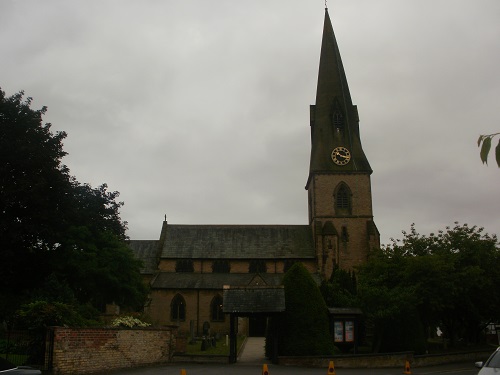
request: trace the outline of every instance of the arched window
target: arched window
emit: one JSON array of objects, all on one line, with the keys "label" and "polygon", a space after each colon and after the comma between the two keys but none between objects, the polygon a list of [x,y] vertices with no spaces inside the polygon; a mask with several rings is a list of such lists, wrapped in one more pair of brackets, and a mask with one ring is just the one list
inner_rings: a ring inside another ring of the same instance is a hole
[{"label": "arched window", "polygon": [[338,189],[337,193],[336,206],[338,208],[349,208],[350,204],[349,193],[346,187],[342,186]]},{"label": "arched window", "polygon": [[224,321],[223,304],[223,300],[221,296],[217,295],[212,299],[210,308],[211,314],[211,320],[214,321]]},{"label": "arched window", "polygon": [[347,215],[351,214],[351,192],[349,188],[345,183],[340,183],[335,192],[335,210],[336,214],[341,215]]},{"label": "arched window", "polygon": [[186,304],[184,299],[180,294],[176,294],[172,300],[171,305],[171,321],[185,321],[186,317]]},{"label": "arched window", "polygon": [[254,259],[250,261],[249,268],[249,273],[265,273],[267,272],[267,268],[265,260],[261,259]]}]

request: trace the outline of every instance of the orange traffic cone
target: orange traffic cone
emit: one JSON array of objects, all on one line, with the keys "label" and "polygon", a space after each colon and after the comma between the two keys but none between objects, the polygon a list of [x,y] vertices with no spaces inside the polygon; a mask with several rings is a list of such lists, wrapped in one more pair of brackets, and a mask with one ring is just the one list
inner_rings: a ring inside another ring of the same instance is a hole
[{"label": "orange traffic cone", "polygon": [[326,374],[331,375],[335,375],[334,362],[332,361],[329,362],[328,373]]},{"label": "orange traffic cone", "polygon": [[262,370],[262,375],[269,375],[268,367],[267,364],[264,364]]},{"label": "orange traffic cone", "polygon": [[186,375],[186,370],[185,369],[181,369],[180,374],[181,375]]},{"label": "orange traffic cone", "polygon": [[412,373],[410,369],[410,364],[408,360],[406,360],[405,364],[405,368],[403,373],[406,374],[410,374]]}]

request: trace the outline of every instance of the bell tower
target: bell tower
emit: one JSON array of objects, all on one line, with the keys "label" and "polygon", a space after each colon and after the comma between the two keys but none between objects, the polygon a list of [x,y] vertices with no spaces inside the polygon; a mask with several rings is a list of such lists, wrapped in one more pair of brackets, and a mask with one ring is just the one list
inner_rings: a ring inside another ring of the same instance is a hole
[{"label": "bell tower", "polygon": [[371,249],[380,246],[379,232],[373,220],[371,186],[370,177],[372,170],[361,145],[359,126],[359,118],[357,108],[352,102],[338,46],[327,9],[325,15],[315,105],[310,105],[311,150],[309,174],[305,188],[308,192],[309,221],[315,238],[316,254],[320,272],[328,279],[334,268],[350,269],[366,260]]}]

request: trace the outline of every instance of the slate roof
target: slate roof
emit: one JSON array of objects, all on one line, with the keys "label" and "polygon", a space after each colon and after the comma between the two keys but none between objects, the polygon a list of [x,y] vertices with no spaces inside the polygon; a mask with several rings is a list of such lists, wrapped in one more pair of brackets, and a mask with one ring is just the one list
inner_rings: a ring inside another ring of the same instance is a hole
[{"label": "slate roof", "polygon": [[[160,272],[154,279],[151,284],[152,289],[202,289],[221,290],[226,286],[259,286],[263,285],[273,287],[282,285],[282,281],[284,274],[280,273],[262,273],[258,274],[252,273],[188,273]],[[310,274],[319,286],[321,282],[321,277],[317,274]],[[262,283],[257,281],[262,279]]]},{"label": "slate roof", "polygon": [[165,239],[161,254],[161,258],[218,259],[315,259],[315,253],[312,233],[310,226],[306,225],[173,225],[169,224],[162,235]]},{"label": "slate roof", "polygon": [[159,244],[157,240],[131,240],[127,242],[129,247],[133,251],[135,258],[140,260],[143,262],[143,266],[141,269],[141,274],[152,274],[157,271],[158,253],[158,248]]},{"label": "slate roof", "polygon": [[[222,290],[225,285],[238,286],[248,286],[254,279],[256,274],[250,273],[184,273],[162,272],[153,280],[151,287],[157,289],[209,289]],[[281,285],[284,274],[259,274],[267,286],[277,286]]]},{"label": "slate roof", "polygon": [[224,289],[223,296],[223,313],[258,313],[281,312],[285,311],[285,295],[283,286],[275,287],[263,286],[258,287],[230,288]]}]

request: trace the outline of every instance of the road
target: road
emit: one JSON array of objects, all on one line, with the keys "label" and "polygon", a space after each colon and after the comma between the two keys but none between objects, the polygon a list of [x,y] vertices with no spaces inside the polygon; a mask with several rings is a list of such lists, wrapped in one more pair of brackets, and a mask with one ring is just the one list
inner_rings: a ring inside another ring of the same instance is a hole
[{"label": "road", "polygon": [[[402,375],[405,371],[403,363],[400,368],[349,369],[335,368],[335,374],[328,373],[328,368],[310,368],[283,366],[269,364],[264,355],[264,338],[257,338],[251,337],[247,339],[243,352],[238,358],[238,363],[234,364],[209,364],[173,363],[167,365],[124,370],[112,372],[113,375],[180,375],[182,369],[186,369],[186,375],[262,375],[263,371],[263,364],[267,363],[268,375]],[[411,375],[474,375],[478,373],[478,369],[474,368],[474,363],[463,363],[417,368],[410,368]]]},{"label": "road", "polygon": [[[116,371],[106,374],[121,375],[180,375],[182,369],[186,369],[186,375],[262,375],[263,366],[256,364],[249,365],[245,364],[185,364],[180,363],[167,365]],[[460,363],[453,364],[409,369],[412,375],[440,375],[444,374],[449,375],[453,374],[462,375],[474,375],[478,372],[473,363]],[[328,368],[310,368],[290,367],[274,365],[269,364],[268,369],[269,375],[328,375]],[[404,373],[404,367],[400,368],[368,369],[349,369],[335,368],[335,375],[400,375]]]}]

